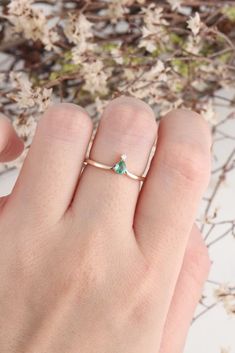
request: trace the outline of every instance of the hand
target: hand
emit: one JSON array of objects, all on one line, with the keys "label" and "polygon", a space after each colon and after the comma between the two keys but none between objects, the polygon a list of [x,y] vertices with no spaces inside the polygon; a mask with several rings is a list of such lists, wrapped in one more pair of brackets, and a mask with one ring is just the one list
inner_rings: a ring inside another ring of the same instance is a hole
[{"label": "hand", "polygon": [[[197,229],[193,226],[198,205],[208,181],[210,170],[210,151],[211,141],[208,127],[200,116],[190,111],[173,111],[163,118],[158,129],[157,149],[142,189],[139,194],[139,182],[122,175],[88,165],[81,174],[84,159],[92,131],[92,123],[84,109],[71,104],[60,104],[49,109],[40,120],[34,140],[12,193],[2,205],[0,212],[0,339],[1,353],[176,353],[182,352],[185,337],[196,305],[209,269],[209,261],[207,250]],[[157,128],[153,112],[145,103],[133,98],[121,97],[112,101],[104,111],[90,154],[91,158],[102,163],[113,164],[121,154],[126,153],[128,169],[138,175],[142,174],[146,166],[151,148],[156,138]],[[11,157],[23,148],[7,122],[5,127],[1,129],[2,139],[9,142],[9,152],[2,152],[1,161]]]},{"label": "hand", "polygon": [[10,121],[1,114],[0,115],[0,162],[5,162],[13,160],[21,154],[24,148],[24,144],[22,140],[18,137],[11,125]]}]

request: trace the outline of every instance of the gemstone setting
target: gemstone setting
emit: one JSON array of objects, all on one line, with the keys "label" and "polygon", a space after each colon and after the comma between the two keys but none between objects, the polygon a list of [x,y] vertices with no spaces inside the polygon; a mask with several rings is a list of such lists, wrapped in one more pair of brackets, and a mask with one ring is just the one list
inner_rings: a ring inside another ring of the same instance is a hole
[{"label": "gemstone setting", "polygon": [[122,175],[127,173],[127,167],[125,162],[126,158],[126,155],[122,155],[120,160],[113,166],[113,171],[114,169],[115,173]]}]

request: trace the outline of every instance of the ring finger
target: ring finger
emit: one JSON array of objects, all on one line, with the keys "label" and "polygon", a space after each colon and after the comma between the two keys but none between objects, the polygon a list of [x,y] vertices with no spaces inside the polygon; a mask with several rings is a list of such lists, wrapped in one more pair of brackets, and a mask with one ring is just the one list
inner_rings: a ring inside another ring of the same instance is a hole
[{"label": "ring finger", "polygon": [[[112,101],[105,110],[102,116],[90,154],[90,159],[100,163],[112,166],[119,160],[122,153],[127,156],[126,163],[128,170],[136,175],[141,175],[144,171],[149,158],[150,152],[156,137],[157,129],[154,114],[150,107],[142,101],[128,97],[121,97]],[[140,185],[139,181],[131,179],[125,175],[119,175],[111,171],[100,169],[87,164],[79,183],[77,192],[74,199],[73,208],[77,213],[92,219],[97,218],[97,224],[104,224],[106,227],[114,222],[117,227],[122,225],[131,229]],[[102,207],[99,206],[102,201]]]}]

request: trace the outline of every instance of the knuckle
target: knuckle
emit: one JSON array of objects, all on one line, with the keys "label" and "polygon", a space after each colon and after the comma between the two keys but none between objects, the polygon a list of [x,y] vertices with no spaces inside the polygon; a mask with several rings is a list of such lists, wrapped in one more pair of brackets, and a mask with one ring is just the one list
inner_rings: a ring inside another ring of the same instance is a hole
[{"label": "knuckle", "polygon": [[153,111],[146,103],[135,98],[129,97],[121,97],[115,99],[109,103],[104,112],[102,120],[102,124],[111,126],[113,132],[123,136],[128,136],[129,140],[132,136],[135,141],[138,139],[149,139],[150,137],[156,129],[156,123]]},{"label": "knuckle", "polygon": [[211,136],[209,127],[205,120],[198,114],[194,112],[186,110],[173,110],[164,117],[159,128],[163,134],[171,134],[171,138],[162,141],[163,151],[162,161],[168,167],[182,176],[187,180],[196,182],[200,182],[205,179],[208,181],[210,170],[210,166],[211,158],[210,154]]},{"label": "knuckle", "polygon": [[48,109],[45,113],[39,124],[41,129],[43,129],[44,134],[54,138],[63,140],[72,141],[76,140],[78,136],[81,132],[88,131],[92,130],[92,124],[91,120],[88,115],[84,109],[74,104],[66,103],[62,103],[53,106]]},{"label": "knuckle", "polygon": [[183,177],[184,181],[196,183],[207,182],[209,178],[210,170],[210,159],[209,150],[208,152],[198,143],[192,140],[187,139],[183,140],[174,143],[172,142],[168,142],[162,157],[162,161],[166,167],[170,169],[170,171],[179,176]]}]

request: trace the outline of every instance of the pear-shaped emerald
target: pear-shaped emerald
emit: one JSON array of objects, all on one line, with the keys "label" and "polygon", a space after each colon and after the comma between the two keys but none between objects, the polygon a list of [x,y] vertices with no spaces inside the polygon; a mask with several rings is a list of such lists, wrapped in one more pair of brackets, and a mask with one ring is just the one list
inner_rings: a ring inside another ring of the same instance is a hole
[{"label": "pear-shaped emerald", "polygon": [[117,162],[113,168],[114,171],[118,174],[125,174],[127,170],[126,164],[124,160],[122,158],[118,163]]}]

